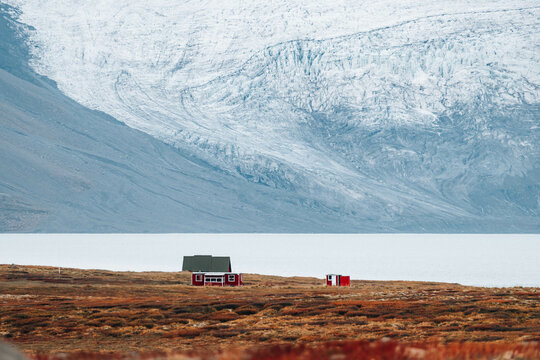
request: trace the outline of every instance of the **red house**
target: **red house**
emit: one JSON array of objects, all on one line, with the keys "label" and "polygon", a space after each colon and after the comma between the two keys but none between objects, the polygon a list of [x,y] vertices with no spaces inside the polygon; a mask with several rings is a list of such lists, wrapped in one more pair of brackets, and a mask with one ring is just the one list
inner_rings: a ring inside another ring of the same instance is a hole
[{"label": "red house", "polygon": [[327,274],[326,277],[326,285],[329,286],[350,286],[350,276],[346,276],[337,274]]},{"label": "red house", "polygon": [[242,278],[242,274],[238,273],[226,272],[193,272],[191,276],[191,285],[196,286],[239,286],[243,285]]}]

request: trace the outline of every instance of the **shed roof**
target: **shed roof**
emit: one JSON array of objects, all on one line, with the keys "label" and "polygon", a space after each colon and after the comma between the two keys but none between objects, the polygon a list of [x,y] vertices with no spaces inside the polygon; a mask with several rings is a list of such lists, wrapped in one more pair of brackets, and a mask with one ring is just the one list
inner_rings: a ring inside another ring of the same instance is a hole
[{"label": "shed roof", "polygon": [[195,255],[193,256],[184,256],[182,270],[185,270],[195,272],[199,271],[206,272],[232,272],[230,257],[216,257],[209,255]]}]

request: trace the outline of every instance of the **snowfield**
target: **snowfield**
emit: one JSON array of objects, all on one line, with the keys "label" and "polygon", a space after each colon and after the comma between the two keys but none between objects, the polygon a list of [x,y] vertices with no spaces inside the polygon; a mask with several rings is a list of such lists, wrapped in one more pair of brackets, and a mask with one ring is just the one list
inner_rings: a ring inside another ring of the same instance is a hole
[{"label": "snowfield", "polygon": [[106,0],[96,1],[58,0],[7,0],[10,5],[19,10],[18,21],[31,27],[26,32],[32,70],[55,81],[63,93],[86,107],[100,111],[204,161],[224,173],[295,194],[307,200],[305,206],[330,209],[356,223],[375,223],[388,230],[424,231],[423,219],[437,220],[441,230],[493,232],[492,224],[502,222],[506,230],[520,232],[524,223],[540,231],[540,6],[537,1],[310,1],[178,1]]}]

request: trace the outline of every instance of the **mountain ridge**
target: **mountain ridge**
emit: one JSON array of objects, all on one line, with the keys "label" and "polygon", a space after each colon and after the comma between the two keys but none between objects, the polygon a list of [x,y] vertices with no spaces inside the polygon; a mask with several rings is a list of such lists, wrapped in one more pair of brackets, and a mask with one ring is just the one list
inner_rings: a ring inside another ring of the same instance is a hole
[{"label": "mountain ridge", "polygon": [[[164,227],[147,219],[138,226],[104,226],[112,231],[178,231],[355,232],[535,232],[540,229],[540,178],[539,121],[537,54],[525,44],[535,35],[539,7],[502,8],[494,3],[481,3],[472,12],[456,12],[460,6],[441,1],[442,8],[435,11],[434,3],[421,6],[411,0],[411,8],[394,7],[383,2],[356,11],[370,11],[384,5],[408,14],[427,13],[393,25],[316,40],[294,39],[257,49],[261,45],[254,41],[243,51],[231,36],[244,31],[235,18],[228,19],[227,26],[238,25],[228,39],[231,52],[220,50],[212,61],[222,64],[211,70],[224,73],[204,83],[209,74],[191,74],[195,87],[178,82],[178,74],[190,66],[205,66],[205,44],[214,44],[215,39],[203,36],[210,29],[194,27],[183,39],[161,41],[162,31],[153,27],[140,35],[137,4],[118,4],[121,10],[110,18],[105,8],[96,7],[101,17],[81,28],[87,13],[67,2],[57,9],[58,23],[66,25],[65,34],[54,37],[55,26],[36,18],[36,1],[20,0],[2,11],[26,27],[12,30],[7,46],[25,48],[25,53],[4,55],[0,66],[24,80],[59,81],[49,102],[60,101],[57,90],[87,106],[100,102],[101,120],[93,116],[71,128],[83,137],[91,121],[116,119],[177,149],[162,150],[166,155],[149,150],[142,162],[148,164],[178,152],[179,172],[183,166],[192,169],[183,159],[193,159],[208,176],[186,171],[186,180],[202,193],[180,196],[197,226],[172,225]],[[169,184],[169,175],[150,166],[130,174],[134,161],[85,150],[76,151],[59,143],[57,156],[80,156],[132,176],[146,177],[176,193],[165,196],[171,202],[178,200],[178,188]],[[201,211],[210,219],[228,212],[210,206],[219,192],[215,189],[206,194],[195,183],[201,177],[203,184],[237,184],[229,189],[228,208],[242,208],[247,198],[240,188],[248,186],[251,211],[240,211],[236,219],[222,218],[224,228],[195,220]],[[18,91],[28,97],[36,91],[3,74],[4,107],[14,113],[13,105],[35,115],[43,111],[8,95]],[[138,35],[143,43],[153,38],[158,56],[155,61],[140,55],[141,47],[125,52]],[[346,21],[339,25],[308,11],[306,17],[342,33],[359,26]],[[115,148],[111,139],[103,138],[98,125],[89,137],[106,143],[111,151],[139,154],[133,146]],[[118,45],[118,53],[97,42],[100,23]],[[186,25],[176,26],[173,15],[160,14],[173,33],[181,35]],[[68,216],[55,227],[59,231],[80,231]],[[177,11],[193,17],[210,17],[179,3]],[[281,208],[303,223],[283,225]],[[19,146],[3,139],[5,154],[16,153]],[[18,167],[5,160],[0,164],[8,174]],[[230,59],[250,53],[254,53],[238,66]],[[127,23],[134,39],[117,34]],[[218,18],[238,10],[226,3]],[[60,138],[72,136],[50,127],[46,130]],[[17,180],[2,181],[9,194]],[[271,36],[282,37],[277,20]],[[435,14],[446,7],[454,9],[452,14]],[[104,217],[98,205],[91,216]],[[49,200],[50,209],[66,205]],[[128,217],[139,211],[131,209],[119,215]],[[119,193],[106,195],[121,204]],[[328,5],[323,1],[308,5],[323,8]],[[85,191],[85,179],[74,180]],[[265,216],[274,218],[274,224],[265,224]],[[91,169],[79,176],[92,178]],[[37,182],[27,194],[38,192]],[[4,128],[15,120],[4,118]],[[281,25],[296,28],[297,24],[285,22]],[[57,60],[63,64],[61,77],[59,70]],[[515,6],[530,3],[516,0]],[[294,11],[303,9],[291,2]],[[199,207],[201,197],[207,205]],[[103,25],[102,18],[113,20]]]}]

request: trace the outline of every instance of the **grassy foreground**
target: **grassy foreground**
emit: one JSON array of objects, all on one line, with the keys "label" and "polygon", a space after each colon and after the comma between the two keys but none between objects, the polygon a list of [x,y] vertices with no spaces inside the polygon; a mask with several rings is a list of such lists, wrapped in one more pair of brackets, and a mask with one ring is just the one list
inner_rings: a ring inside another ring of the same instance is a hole
[{"label": "grassy foreground", "polygon": [[189,285],[189,273],[143,272],[117,272],[97,270],[63,269],[59,275],[57,267],[0,265],[0,336],[36,359],[110,359],[137,358],[266,359],[346,359],[367,358],[412,359],[477,359],[540,359],[540,288],[481,288],[442,283],[412,282],[353,281],[351,288],[325,288],[321,279],[309,278],[290,278],[244,274],[245,287],[237,288],[196,288]]}]

